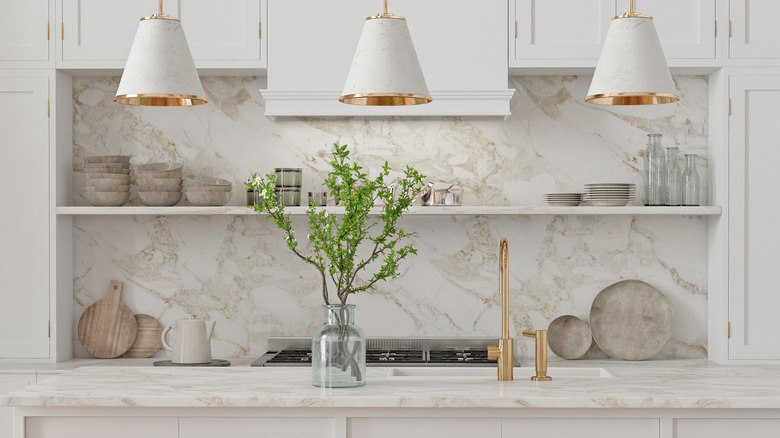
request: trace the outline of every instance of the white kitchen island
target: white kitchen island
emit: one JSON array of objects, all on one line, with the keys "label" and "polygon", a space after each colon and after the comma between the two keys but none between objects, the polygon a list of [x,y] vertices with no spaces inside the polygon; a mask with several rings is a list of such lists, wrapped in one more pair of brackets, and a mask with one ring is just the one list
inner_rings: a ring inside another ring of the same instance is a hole
[{"label": "white kitchen island", "polygon": [[[586,437],[780,437],[780,366],[723,366],[700,360],[632,362],[604,361],[550,362],[551,382],[533,382],[521,377],[527,370],[519,369],[513,382],[498,382],[494,376],[417,376],[397,375],[405,369],[368,368],[368,385],[351,389],[323,389],[310,386],[310,368],[251,368],[244,365],[225,368],[160,368],[148,366],[85,366],[0,398],[1,404],[14,406],[15,438],[109,438],[303,437],[353,438],[414,437]],[[564,374],[584,374],[588,376],[568,377]]]}]

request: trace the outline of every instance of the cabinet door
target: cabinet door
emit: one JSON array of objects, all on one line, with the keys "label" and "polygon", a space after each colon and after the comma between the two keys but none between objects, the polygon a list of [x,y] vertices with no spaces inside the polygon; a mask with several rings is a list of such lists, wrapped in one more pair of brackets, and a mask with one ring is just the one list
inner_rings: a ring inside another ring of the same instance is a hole
[{"label": "cabinet door", "polygon": [[[459,438],[499,438],[501,434],[501,420],[497,419],[469,418],[353,418],[349,420],[347,436],[357,438],[395,438],[399,437],[410,438],[425,438],[436,437]],[[523,435],[527,437],[531,435]]]},{"label": "cabinet door", "polygon": [[780,235],[777,219],[780,215],[780,205],[774,200],[780,151],[777,145],[777,116],[780,112],[780,76],[732,76],[729,83],[732,113],[729,124],[729,293],[729,319],[731,323],[731,336],[729,340],[729,359],[780,359],[780,320],[777,316],[780,305],[780,271],[777,267],[777,252]]},{"label": "cabinet door", "polygon": [[775,438],[780,436],[780,420],[767,418],[765,419],[675,419],[674,434],[675,438],[731,438],[739,436],[747,436],[751,438]]},{"label": "cabinet door", "polygon": [[[67,61],[72,60],[126,60],[141,18],[158,13],[158,1],[154,0],[62,0],[62,24],[63,28],[62,59]],[[179,15],[178,3],[173,1],[164,2],[164,14],[175,16]]]},{"label": "cabinet door", "polygon": [[[510,29],[513,37],[509,45],[514,47],[514,56],[515,60],[532,59],[598,59],[611,20],[616,14],[616,0],[514,0],[514,29]],[[522,67],[522,63],[512,63]]]},{"label": "cabinet door", "polygon": [[223,0],[216,2],[209,0],[179,0],[180,8],[180,17],[194,60],[256,60],[260,59],[261,4],[259,0]]},{"label": "cabinet door", "polygon": [[49,33],[48,0],[26,0],[24,1],[7,1],[2,3],[2,14],[0,14],[0,60],[9,61],[49,60],[48,39]]},{"label": "cabinet door", "polygon": [[[666,57],[670,59],[704,59],[715,58],[715,0],[676,0],[672,2],[665,2],[650,0],[636,0],[636,11],[644,14],[653,16],[653,20]],[[618,0],[618,14],[630,11],[630,0]]]},{"label": "cabinet door", "polygon": [[0,186],[4,187],[0,203],[4,206],[0,219],[0,279],[0,334],[0,358],[49,358],[48,322],[49,318],[49,231],[50,227],[49,182],[49,153],[48,78],[0,78],[0,128],[3,154],[7,159],[0,176]]},{"label": "cabinet door", "polygon": [[[23,388],[35,381],[35,374],[0,374],[0,396]],[[13,408],[7,407],[0,407],[0,437],[13,437]]]},{"label": "cabinet door", "polygon": [[780,58],[780,32],[777,25],[777,17],[780,13],[780,3],[776,0],[730,0],[731,37],[729,41],[730,47],[729,54],[730,58]]},{"label": "cabinet door", "polygon": [[545,419],[519,419],[505,420],[501,421],[502,438],[525,438],[529,437],[542,438],[575,437],[580,438],[659,438],[660,426],[659,419],[611,419],[547,418]]},{"label": "cabinet door", "polygon": [[27,417],[25,438],[155,438],[178,438],[178,418],[111,417]]},{"label": "cabinet door", "polygon": [[298,438],[335,438],[335,422],[333,418],[179,418],[180,438],[212,438],[216,437],[245,438],[255,438],[260,436],[271,437]]}]

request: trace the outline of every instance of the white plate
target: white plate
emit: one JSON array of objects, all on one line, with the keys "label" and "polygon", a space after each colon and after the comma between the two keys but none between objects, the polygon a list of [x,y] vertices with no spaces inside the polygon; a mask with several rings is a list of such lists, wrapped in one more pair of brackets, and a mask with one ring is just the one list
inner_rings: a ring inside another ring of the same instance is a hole
[{"label": "white plate", "polygon": [[582,201],[547,201],[547,204],[551,206],[579,206],[581,202]]},{"label": "white plate", "polygon": [[630,201],[626,200],[590,200],[591,204],[594,206],[624,206]]},{"label": "white plate", "polygon": [[637,184],[631,183],[592,183],[590,184],[584,184],[584,187],[629,187],[634,186]]}]

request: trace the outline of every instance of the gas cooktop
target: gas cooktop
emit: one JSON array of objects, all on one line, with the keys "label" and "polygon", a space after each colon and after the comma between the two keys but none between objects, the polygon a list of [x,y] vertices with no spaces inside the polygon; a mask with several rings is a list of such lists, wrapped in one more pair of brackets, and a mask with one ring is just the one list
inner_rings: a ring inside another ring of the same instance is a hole
[{"label": "gas cooktop", "polygon": [[[486,347],[498,343],[494,338],[388,338],[378,337],[366,339],[366,366],[496,366],[496,360],[488,360]],[[273,337],[268,339],[268,352],[253,362],[251,366],[311,366],[311,338],[285,337]],[[515,358],[515,367],[520,365]]]}]

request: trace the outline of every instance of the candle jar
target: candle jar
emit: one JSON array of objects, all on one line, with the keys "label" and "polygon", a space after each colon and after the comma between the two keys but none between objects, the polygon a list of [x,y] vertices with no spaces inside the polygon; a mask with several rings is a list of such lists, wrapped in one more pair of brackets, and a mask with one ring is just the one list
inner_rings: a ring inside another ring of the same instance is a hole
[{"label": "candle jar", "polygon": [[300,188],[302,184],[302,168],[275,168],[275,172],[276,178],[275,187],[295,187]]}]

